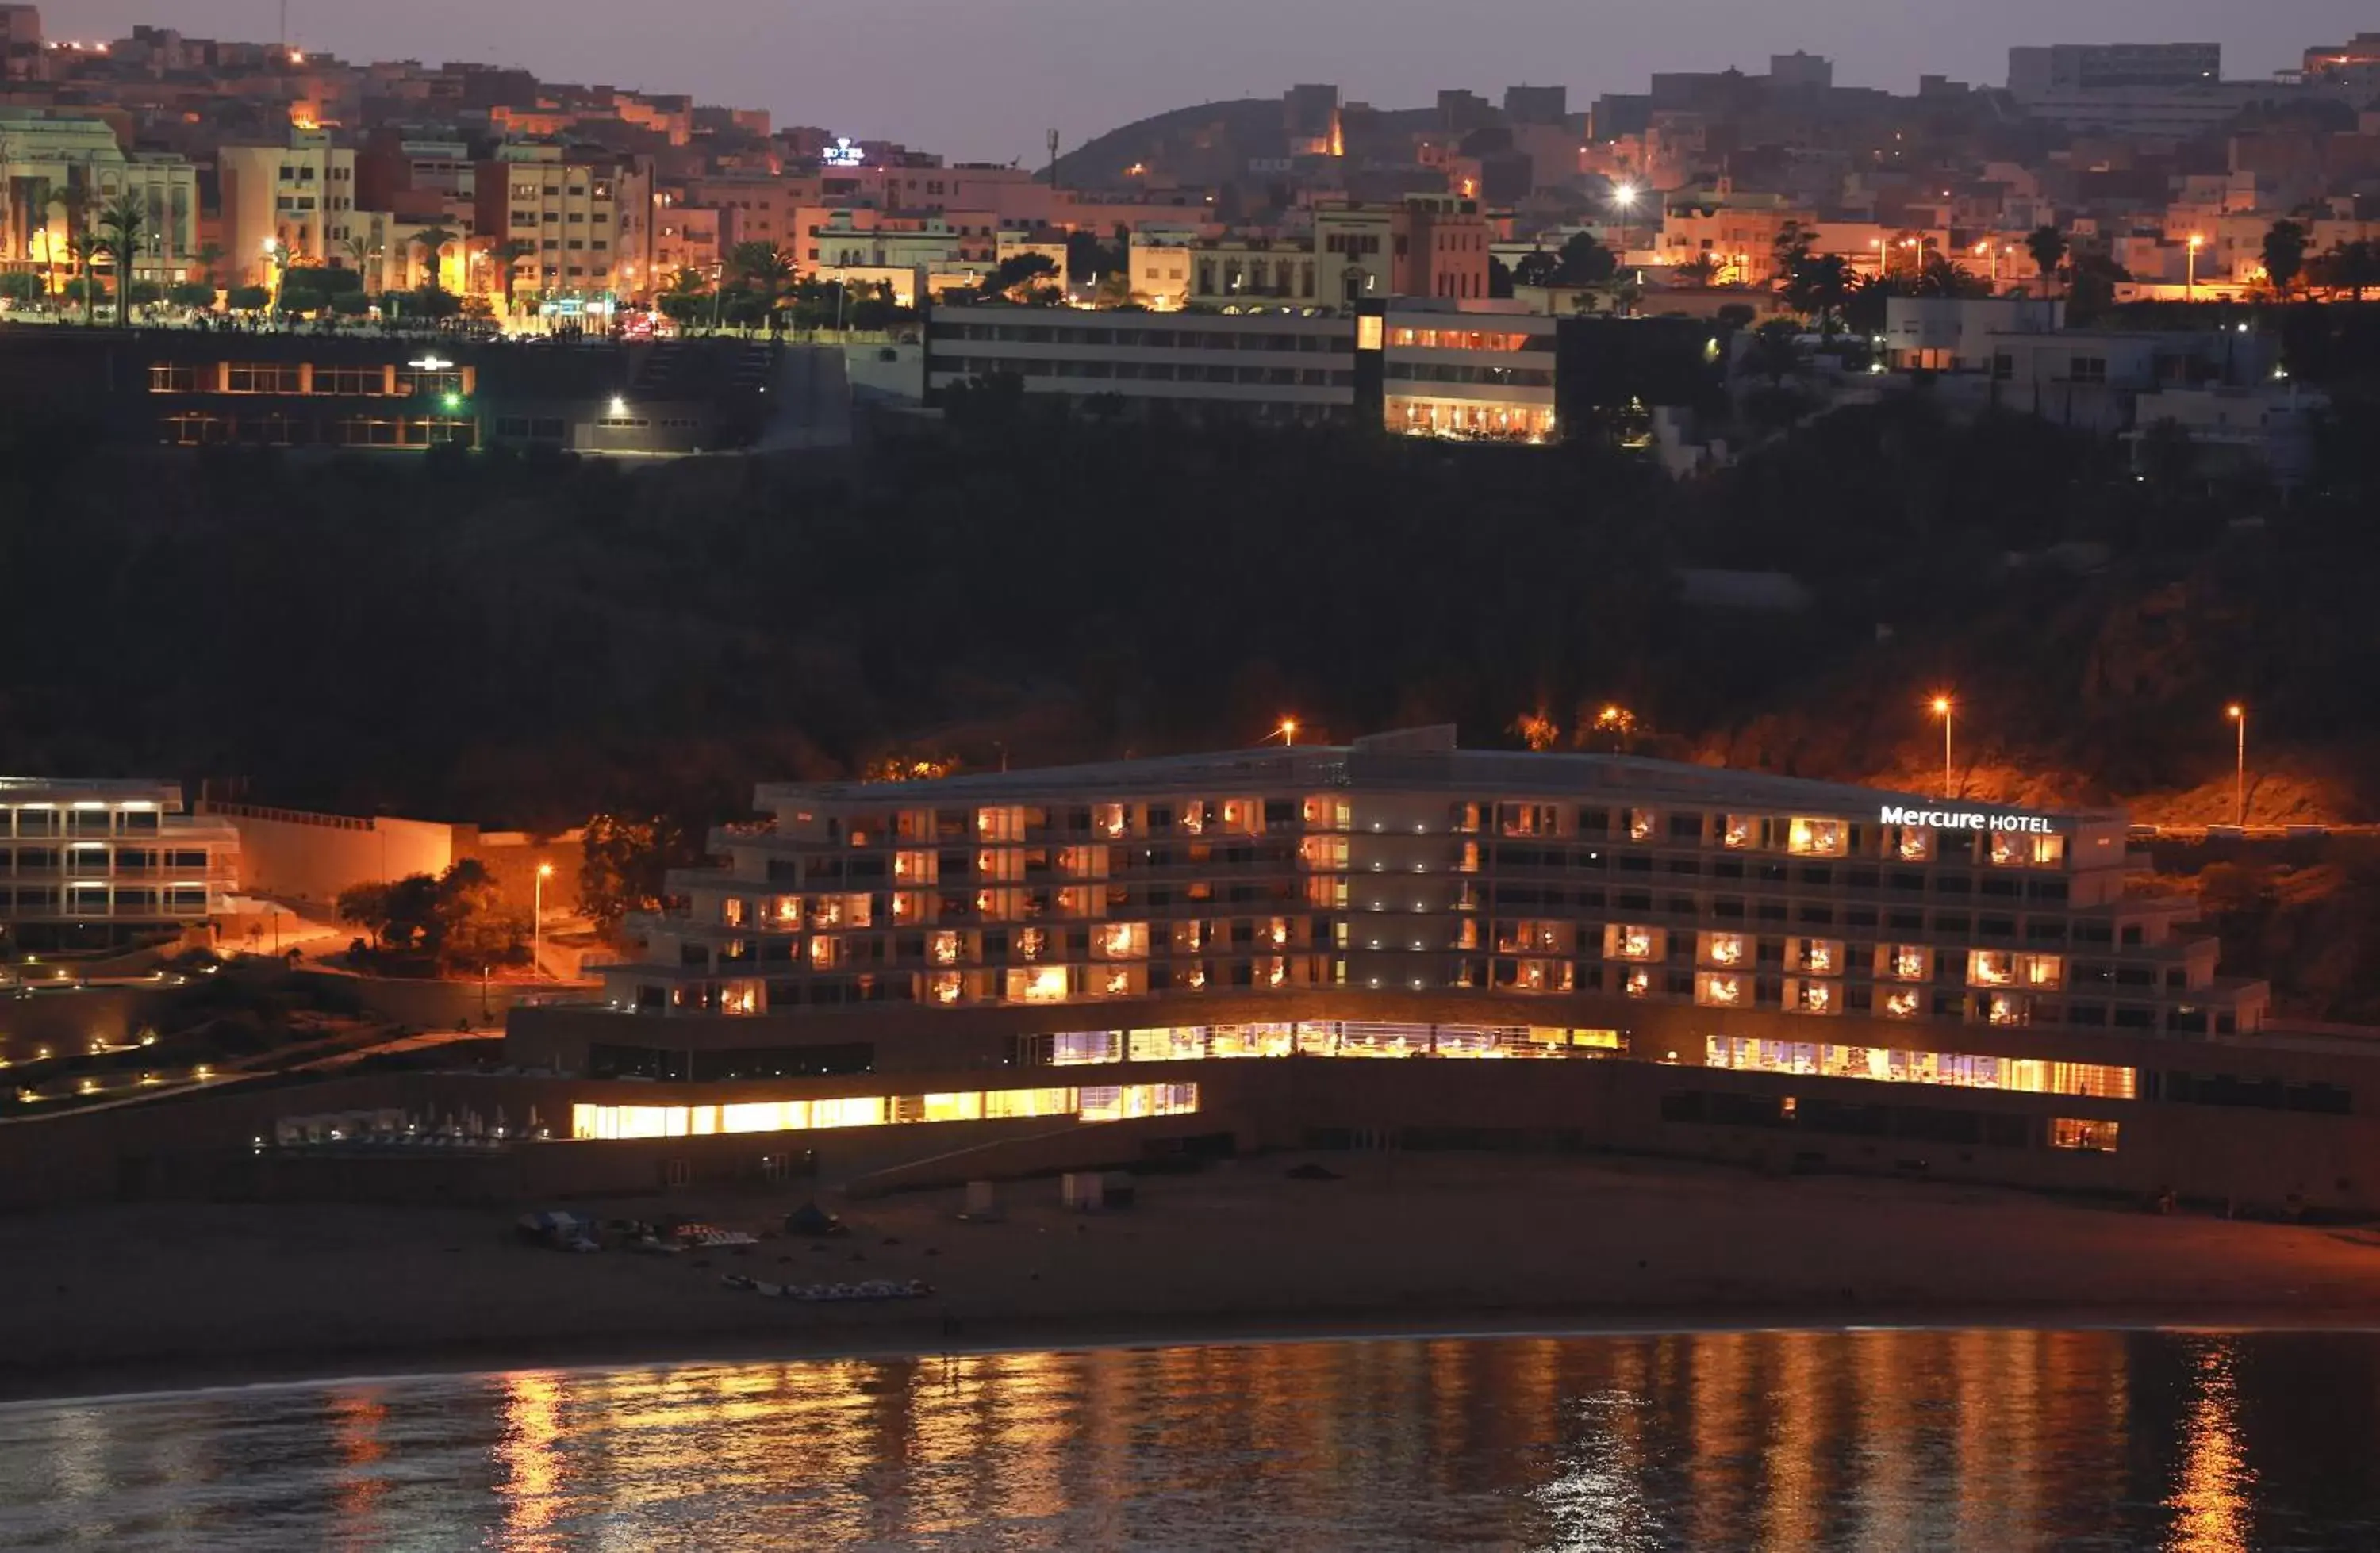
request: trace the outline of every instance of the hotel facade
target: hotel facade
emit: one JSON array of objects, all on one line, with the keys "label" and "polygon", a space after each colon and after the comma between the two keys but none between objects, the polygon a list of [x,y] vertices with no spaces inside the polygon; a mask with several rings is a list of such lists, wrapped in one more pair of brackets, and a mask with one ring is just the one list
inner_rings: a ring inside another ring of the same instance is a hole
[{"label": "hotel facade", "polygon": [[574,1083],[576,1135],[608,1140],[844,1127],[801,1107],[850,1100],[876,1122],[992,1119],[992,1095],[1031,1094],[1027,1114],[1150,1122],[1269,1141],[1470,1139],[1477,1147],[1607,1147],[2073,1187],[2207,1190],[2364,1203],[2380,1184],[2380,1130],[2365,1118],[2380,1072],[2268,1026],[2265,986],[2219,974],[2215,939],[2192,931],[2188,902],[2129,892],[2128,820],[2119,811],[2033,811],[1621,757],[1460,751],[1447,728],[1278,749],[899,783],[762,786],[763,820],[714,832],[718,866],[672,877],[673,909],[629,922],[642,952],[603,970],[600,1001],[516,1011],[507,1059]]},{"label": "hotel facade", "polygon": [[239,849],[237,831],[225,820],[184,814],[180,787],[163,783],[0,778],[0,961],[27,956],[103,953],[141,947],[175,937],[221,913],[237,880]]}]

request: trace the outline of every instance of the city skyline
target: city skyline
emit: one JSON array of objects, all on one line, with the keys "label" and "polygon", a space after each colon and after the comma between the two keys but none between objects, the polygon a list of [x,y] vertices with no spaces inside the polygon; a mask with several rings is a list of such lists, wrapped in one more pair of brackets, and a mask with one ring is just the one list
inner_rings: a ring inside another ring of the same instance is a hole
[{"label": "city skyline", "polygon": [[[1349,97],[1391,106],[1423,105],[1440,86],[1495,92],[1513,82],[1568,85],[1578,107],[1597,92],[1640,91],[1653,70],[1764,69],[1768,55],[1803,49],[1835,60],[1838,84],[1912,92],[1920,73],[1999,85],[2010,45],[2141,40],[2220,42],[2228,77],[2254,79],[2294,65],[2308,42],[2351,35],[2371,20],[2351,0],[2303,0],[2282,23],[2206,0],[2162,6],[2118,0],[2083,13],[2043,0],[1930,17],[1882,0],[1803,0],[1742,16],[1729,0],[1676,0],[1664,7],[1607,18],[1581,14],[1552,0],[1518,0],[1502,13],[1514,25],[1484,30],[1470,17],[1427,13],[1368,32],[1353,31],[1359,0],[1311,0],[1288,11],[1232,0],[1154,51],[1146,19],[1064,0],[1019,0],[954,13],[923,0],[886,0],[803,59],[781,57],[811,42],[764,0],[712,0],[701,29],[643,36],[624,6],[615,29],[586,25],[607,0],[520,0],[500,8],[428,0],[395,11],[347,13],[291,0],[290,42],[357,60],[400,57],[521,65],[552,80],[598,81],[770,111],[780,123],[812,123],[861,139],[890,139],[965,161],[1041,161],[1045,130],[1055,126],[1068,148],[1149,115],[1209,100],[1275,96],[1299,79],[1337,81]],[[134,25],[167,26],[191,35],[269,41],[279,28],[279,0],[186,0],[166,9],[145,0],[62,0],[42,7],[54,39],[121,37]]]}]

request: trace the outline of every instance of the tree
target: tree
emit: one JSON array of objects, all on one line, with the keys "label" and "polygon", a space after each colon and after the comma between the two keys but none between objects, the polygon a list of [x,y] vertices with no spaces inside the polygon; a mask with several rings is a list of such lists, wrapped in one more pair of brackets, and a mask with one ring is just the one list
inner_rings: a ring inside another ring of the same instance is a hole
[{"label": "tree", "polygon": [[2069,322],[2079,324],[2089,322],[2114,305],[2116,284],[2131,280],[2131,273],[2107,254],[2095,251],[2082,251],[2071,256],[2065,273],[2069,299]]},{"label": "tree", "polygon": [[340,241],[340,246],[359,285],[368,285],[364,278],[364,272],[381,252],[366,233],[358,230]]},{"label": "tree", "polygon": [[[87,233],[90,198],[83,170],[69,165],[64,185],[47,186],[43,203],[44,209],[56,208],[64,218],[69,261],[79,262],[81,251],[79,245]],[[47,240],[50,290],[56,291],[56,243]]]},{"label": "tree", "polygon": [[1488,260],[1488,293],[1490,297],[1509,298],[1513,295],[1514,273],[1499,258],[1491,253]]},{"label": "tree", "polygon": [[193,309],[212,309],[216,301],[217,290],[212,281],[177,282],[167,289],[166,297],[175,306]]},{"label": "tree", "polygon": [[496,268],[504,311],[509,314],[512,310],[517,264],[522,260],[533,256],[538,250],[532,243],[524,240],[508,238],[495,244],[487,250],[491,263]]},{"label": "tree", "polygon": [[271,304],[272,293],[266,286],[256,285],[244,285],[232,287],[227,292],[225,299],[227,307],[235,311],[252,312],[261,311]]},{"label": "tree", "polygon": [[2325,283],[2333,293],[2348,291],[2355,302],[2362,302],[2365,290],[2380,285],[2380,245],[2371,239],[2360,238],[2336,247],[2324,258]]},{"label": "tree", "polygon": [[114,271],[116,297],[116,323],[119,328],[127,323],[132,267],[138,255],[140,237],[148,217],[145,203],[136,195],[126,193],[110,201],[100,214],[97,249],[109,255]]},{"label": "tree", "polygon": [[79,299],[83,308],[83,322],[87,327],[94,322],[96,292],[91,262],[96,250],[97,235],[86,228],[79,228],[69,233],[67,239],[68,257],[76,271],[76,278],[71,284],[74,297]]},{"label": "tree", "polygon": [[1697,254],[1672,269],[1673,278],[1698,286],[1707,286],[1715,280],[1719,269],[1718,261],[1708,252]]},{"label": "tree", "polygon": [[1934,253],[1925,260],[1912,287],[1912,295],[1937,297],[1978,297],[1989,295],[1989,282],[1974,274],[1942,253]]},{"label": "tree", "polygon": [[685,267],[678,270],[668,287],[656,297],[656,305],[665,317],[681,325],[696,322],[709,312],[712,300],[712,292],[705,277],[693,267]]},{"label": "tree", "polygon": [[200,245],[196,251],[195,258],[200,268],[202,277],[212,289],[215,285],[217,270],[225,254],[220,245],[212,240]]},{"label": "tree", "polygon": [[1590,232],[1581,231],[1565,241],[1560,252],[1558,284],[1566,286],[1585,286],[1604,284],[1617,274],[1619,259]]},{"label": "tree", "polygon": [[2284,218],[2273,224],[2263,239],[2262,257],[2267,278],[2276,292],[2286,297],[2303,268],[2308,241],[2307,229],[2296,221]]},{"label": "tree", "polygon": [[1053,281],[1059,273],[1057,264],[1046,254],[1030,250],[1014,253],[1001,261],[981,283],[981,292],[988,297],[1004,297],[1016,301],[1021,291],[1028,294],[1035,281]]},{"label": "tree", "polygon": [[1557,254],[1539,249],[1523,256],[1512,267],[1512,274],[1514,285],[1547,286],[1558,284],[1562,261]]},{"label": "tree", "polygon": [[42,289],[40,278],[30,272],[0,272],[0,299],[20,304],[30,302],[39,297]]},{"label": "tree", "polygon": [[1822,334],[1831,334],[1851,296],[1853,279],[1848,260],[1839,255],[1814,255],[1803,247],[1791,259],[1780,279],[1780,292],[1789,306],[1818,324]]},{"label": "tree", "polygon": [[771,242],[756,240],[738,244],[732,249],[726,265],[750,300],[746,304],[766,321],[772,331],[778,326],[778,315],[787,290],[796,276],[797,269],[793,258]]},{"label": "tree", "polygon": [[419,252],[426,275],[421,286],[427,290],[441,287],[439,270],[443,249],[455,240],[458,235],[452,229],[433,223],[418,230],[410,238],[408,247]]},{"label": "tree", "polygon": [[2052,277],[2058,273],[2069,251],[2068,240],[2056,227],[2046,224],[2035,229],[2025,237],[2024,246],[2037,266],[2043,297],[2046,298]]},{"label": "tree", "polygon": [[683,846],[678,829],[662,816],[636,820],[609,814],[592,816],[584,828],[578,896],[579,910],[607,937],[615,931],[625,914],[658,909],[665,871]]}]

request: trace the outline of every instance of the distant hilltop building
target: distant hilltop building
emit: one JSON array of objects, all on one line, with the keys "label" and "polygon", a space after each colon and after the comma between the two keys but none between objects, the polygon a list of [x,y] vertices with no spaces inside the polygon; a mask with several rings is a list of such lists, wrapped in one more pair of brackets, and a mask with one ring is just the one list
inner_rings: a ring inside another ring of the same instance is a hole
[{"label": "distant hilltop building", "polygon": [[2012,47],[2009,52],[2008,89],[2022,102],[2068,91],[2143,87],[2177,87],[2216,82],[2221,79],[2221,50],[2216,42],[2066,44]]}]

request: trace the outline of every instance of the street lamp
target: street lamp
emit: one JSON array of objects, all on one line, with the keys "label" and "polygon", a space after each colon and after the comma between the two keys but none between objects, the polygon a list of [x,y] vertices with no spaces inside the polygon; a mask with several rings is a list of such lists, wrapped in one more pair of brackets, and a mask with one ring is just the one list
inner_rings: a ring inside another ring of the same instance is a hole
[{"label": "street lamp", "polygon": [[2244,704],[2233,703],[2227,708],[2227,715],[2236,724],[2237,734],[2235,780],[2236,823],[2244,830],[2247,818],[2247,802],[2245,785],[2245,739],[2246,715]]},{"label": "street lamp", "polygon": [[544,862],[538,865],[534,882],[532,973],[533,978],[542,974],[541,964],[542,891],[546,880],[552,876],[554,869],[551,862]]},{"label": "street lamp", "polygon": [[1268,737],[1268,743],[1270,737],[1278,736],[1283,740],[1284,747],[1293,746],[1298,724],[1293,719],[1284,718]]},{"label": "street lamp", "polygon": [[2185,302],[2194,301],[2195,266],[2198,255],[2204,243],[2204,235],[2192,234],[2188,239],[2186,249],[2186,275]]},{"label": "street lamp", "polygon": [[1998,282],[1998,266],[1999,248],[1987,240],[1977,243],[1975,250],[1978,255],[1988,255],[1990,261],[1990,279],[1993,289],[1996,295]]},{"label": "street lamp", "polygon": [[1955,702],[1949,696],[1937,694],[1929,701],[1930,710],[1943,722],[1943,795],[1947,798],[1953,795],[1953,732]]}]

